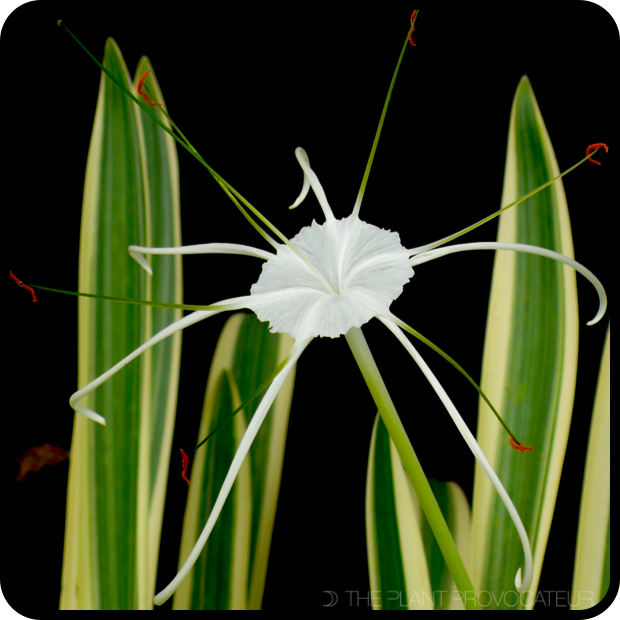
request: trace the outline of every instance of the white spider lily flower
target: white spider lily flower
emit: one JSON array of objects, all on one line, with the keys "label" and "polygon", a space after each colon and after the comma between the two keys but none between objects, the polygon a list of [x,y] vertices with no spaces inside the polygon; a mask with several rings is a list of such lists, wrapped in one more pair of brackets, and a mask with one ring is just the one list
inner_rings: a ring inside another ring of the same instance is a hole
[{"label": "white spider lily flower", "polygon": [[302,203],[311,186],[327,220],[322,224],[314,223],[302,229],[288,244],[276,244],[276,254],[246,246],[218,243],[177,248],[148,248],[133,246],[129,248],[130,255],[151,274],[151,269],[144,256],[150,254],[168,255],[191,254],[240,254],[265,260],[259,280],[251,287],[250,295],[218,302],[208,310],[194,312],[166,328],[108,371],[72,396],[71,403],[75,410],[100,423],[104,423],[102,416],[78,403],[87,395],[152,346],[176,332],[224,311],[243,309],[252,310],[262,322],[268,322],[272,332],[289,334],[296,340],[287,361],[266,392],[240,444],[204,529],[192,552],[174,580],[154,598],[157,605],[162,604],[173,594],[192,568],[207,541],[251,446],[279,390],[293,366],[312,339],[319,337],[337,338],[375,318],[381,320],[405,348],[427,378],[505,505],[520,536],[524,554],[524,571],[519,570],[514,583],[519,591],[526,591],[532,581],[533,565],[532,552],[525,528],[513,503],[458,411],[437,379],[401,329],[407,325],[390,312],[390,306],[413,276],[413,267],[452,253],[475,249],[510,250],[541,255],[571,266],[593,283],[600,296],[599,311],[591,324],[599,320],[607,307],[603,286],[590,271],[569,258],[546,249],[520,244],[488,243],[463,244],[440,248],[442,241],[409,251],[403,246],[397,233],[384,230],[359,220],[359,206],[349,217],[339,220],[334,217],[320,182],[310,166],[307,154],[300,147],[295,153],[304,173],[303,189],[293,208]]},{"label": "white spider lily flower", "polygon": [[[305,336],[338,338],[353,328],[360,327],[376,315],[375,305],[365,302],[367,297],[386,309],[398,297],[414,274],[409,262],[409,253],[401,244],[398,234],[380,229],[351,216],[341,220],[331,219],[321,226],[314,221],[311,226],[303,228],[291,241],[317,269],[330,286],[331,290],[327,289],[295,252],[285,246],[271,259],[265,263],[259,279],[251,288],[251,296],[257,299],[249,305],[261,321],[269,322],[271,331],[289,334],[297,340]],[[265,294],[278,292],[289,300],[284,305],[277,300],[267,300]]]}]

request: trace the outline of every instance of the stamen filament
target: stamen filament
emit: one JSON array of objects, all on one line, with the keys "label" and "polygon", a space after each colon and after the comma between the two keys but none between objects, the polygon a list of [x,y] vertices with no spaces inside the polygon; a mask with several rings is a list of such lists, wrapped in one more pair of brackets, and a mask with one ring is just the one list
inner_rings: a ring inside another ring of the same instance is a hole
[{"label": "stamen filament", "polygon": [[392,94],[403,58],[417,19],[419,10],[412,15],[411,25],[400,54],[388,91],[370,154],[366,167],[361,185],[353,210],[352,214],[354,218],[359,217],[361,205],[378,145],[384,123]]},{"label": "stamen filament", "polygon": [[409,250],[411,256],[417,255],[439,247],[462,236],[497,217],[509,209],[527,200],[539,192],[548,187],[568,174],[577,168],[589,159],[589,155],[570,168],[554,178],[522,197],[476,223],[456,233],[435,242]]},{"label": "stamen filament", "polygon": [[388,317],[395,322],[398,326],[406,331],[428,346],[447,361],[462,374],[473,387],[477,390],[479,394],[491,410],[499,422],[510,437],[510,441],[518,444],[523,445],[516,437],[490,400],[482,389],[464,369],[452,358],[427,338],[408,325],[403,321],[389,312]]},{"label": "stamen filament", "polygon": [[[183,140],[178,136],[149,108],[138,99],[120,82],[113,76],[81,42],[60,20],[58,23],[88,55],[95,63],[121,90],[125,94],[137,104],[142,110],[146,114],[155,122],[178,143],[195,157],[212,175],[224,189],[228,187],[227,195],[231,196],[230,192],[236,194],[248,208],[265,221],[264,223],[268,224],[265,218],[259,214],[257,210],[253,207],[244,199],[214,170],[205,161],[173,122],[166,111],[162,107],[162,111],[173,126],[183,136]],[[233,200],[236,206],[243,212],[245,212],[238,203]]]},{"label": "stamen filament", "polygon": [[205,311],[218,309],[217,305],[205,306],[187,305],[162,302],[157,302],[142,300],[136,300],[79,292],[69,291],[58,289],[37,285],[32,285],[32,288],[52,292],[73,296],[83,297],[133,305],[138,305],[166,309],[179,309],[189,311]]},{"label": "stamen filament", "polygon": [[287,359],[284,359],[258,388],[238,407],[222,422],[214,429],[202,440],[198,443],[194,449],[194,453],[210,439],[220,430],[234,419],[234,417],[264,392],[282,369],[283,369],[287,362]]},{"label": "stamen filament", "polygon": [[506,431],[512,440],[522,445],[508,426],[490,400],[479,385],[473,379],[456,361],[431,341],[399,318],[390,312],[389,308],[383,308],[368,296],[358,291],[352,294],[357,297],[366,304],[374,307],[377,317],[384,322],[386,320],[392,322],[399,327],[405,330],[432,349],[447,361],[463,375],[476,390],[487,404],[502,426]]},{"label": "stamen filament", "polygon": [[[154,114],[146,105],[141,102],[111,74],[60,20],[57,24],[64,28],[67,32],[110,79],[168,134],[196,158],[209,172],[222,188],[235,205],[262,237],[276,249],[278,245],[251,217],[235,198],[237,198],[286,245],[292,249],[298,256],[313,272],[330,293],[335,293],[327,281],[301,251],[296,247],[265,217],[236,190],[229,184],[212,168],[189,142],[184,135],[182,140]],[[163,113],[177,131],[183,135],[171,119],[167,112],[162,108]]]}]

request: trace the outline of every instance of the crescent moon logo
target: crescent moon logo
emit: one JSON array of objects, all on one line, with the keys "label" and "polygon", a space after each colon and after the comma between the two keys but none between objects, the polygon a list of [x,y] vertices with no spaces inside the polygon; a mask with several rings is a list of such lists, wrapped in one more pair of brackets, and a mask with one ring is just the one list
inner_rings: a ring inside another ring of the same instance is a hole
[{"label": "crescent moon logo", "polygon": [[331,599],[329,603],[325,605],[322,606],[324,607],[334,607],[338,602],[338,596],[335,592],[331,591],[323,591],[323,592],[331,597]]}]

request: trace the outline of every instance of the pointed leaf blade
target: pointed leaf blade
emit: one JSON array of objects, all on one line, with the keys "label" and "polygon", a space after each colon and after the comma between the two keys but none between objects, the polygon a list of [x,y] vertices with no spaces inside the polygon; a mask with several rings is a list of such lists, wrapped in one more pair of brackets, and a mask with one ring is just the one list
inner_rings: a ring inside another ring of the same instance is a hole
[{"label": "pointed leaf blade", "polygon": [[[508,439],[483,402],[480,407],[478,440],[513,500],[528,532],[534,555],[534,580],[529,591],[536,592],[558,489],[572,411],[576,378],[578,321],[575,272],[546,258],[499,251],[496,256],[485,345],[482,387],[521,441],[534,447],[534,451],[521,454],[510,449]],[[517,533],[506,511],[481,470],[477,466],[473,507],[474,583],[480,590],[498,593],[510,593],[512,597],[502,596],[492,608],[511,609],[532,606],[534,596],[520,597],[515,591],[514,579],[517,571],[523,564],[523,555]],[[558,165],[529,81],[523,77],[516,94],[512,111],[502,204],[507,204],[559,174]],[[567,205],[562,183],[558,182],[500,217],[498,241],[537,245],[574,257]]]},{"label": "pointed leaf blade", "polygon": [[420,509],[395,447],[381,418],[377,415],[372,435],[368,469],[366,497],[366,518],[367,546],[373,610],[433,610],[433,596],[421,532],[421,518]]},{"label": "pointed leaf blade", "polygon": [[610,490],[611,478],[610,401],[610,327],[607,334],[597,389],[591,426],[581,504],[574,577],[572,592],[572,608],[579,610],[592,608],[603,600],[609,588],[610,582],[610,518],[611,496]]},{"label": "pointed leaf blade", "polygon": [[[87,405],[105,416],[108,425],[104,428],[76,414],[71,454],[61,609],[151,609],[157,551],[150,546],[151,533],[160,528],[163,494],[154,490],[163,483],[151,475],[151,438],[154,433],[166,431],[153,415],[152,403],[166,391],[167,416],[174,415],[170,404],[176,393],[175,377],[178,373],[178,341],[175,349],[152,352],[131,364],[87,398]],[[154,185],[154,176],[178,177],[168,148],[159,159],[169,158],[168,166],[153,165],[153,153],[158,149],[147,142],[142,121],[143,112],[106,76],[102,77],[87,167],[82,222],[79,289],[86,292],[135,299],[148,299],[154,290],[140,267],[130,258],[126,248],[133,244],[145,245],[153,241],[151,219],[172,219],[178,206],[178,195],[176,202]],[[81,298],[79,302],[79,386],[85,385],[117,363],[152,335],[157,316],[152,309]],[[128,90],[133,87],[118,45],[110,38],[106,44],[103,64]],[[172,280],[176,272],[169,271],[161,278],[158,292],[180,296],[179,283]],[[161,391],[153,396],[154,385]]]}]

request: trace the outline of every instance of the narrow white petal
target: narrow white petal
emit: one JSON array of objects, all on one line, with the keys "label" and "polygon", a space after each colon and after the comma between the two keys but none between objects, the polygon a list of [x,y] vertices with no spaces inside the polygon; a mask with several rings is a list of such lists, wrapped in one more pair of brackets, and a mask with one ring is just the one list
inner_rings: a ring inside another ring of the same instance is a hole
[{"label": "narrow white petal", "polygon": [[174,248],[151,248],[131,245],[128,249],[130,256],[137,262],[151,275],[153,275],[152,269],[144,255],[186,255],[209,254],[226,254],[243,255],[258,258],[264,260],[269,260],[275,254],[249,246],[236,244],[216,243],[212,243]]},{"label": "narrow white petal", "polygon": [[[552,259],[567,265],[588,279],[595,288],[599,296],[599,309],[594,319],[588,322],[588,326],[598,322],[604,316],[607,306],[607,297],[603,285],[591,271],[576,261],[554,251],[536,246],[514,243],[486,242],[462,244],[444,247],[417,254],[410,261],[410,265],[415,266],[454,253],[473,250],[508,250],[537,255]],[[410,250],[410,255],[414,251]]]},{"label": "narrow white petal", "polygon": [[79,401],[92,392],[98,387],[108,380],[128,364],[154,345],[158,343],[177,332],[222,311],[220,309],[215,311],[201,311],[195,312],[177,321],[166,328],[150,339],[106,372],[72,395],[70,399],[70,405],[75,411],[105,426],[105,419],[95,412],[78,403]]},{"label": "narrow white petal", "polygon": [[391,318],[380,316],[379,318],[395,335],[409,353],[420,368],[439,397],[477,460],[486,474],[505,506],[517,530],[522,544],[525,560],[525,569],[523,578],[520,568],[515,578],[515,586],[519,592],[527,591],[531,583],[533,574],[533,561],[531,547],[527,534],[520,517],[510,497],[469,429],[449,397],[426,363],[402,331]]},{"label": "narrow white petal", "polygon": [[250,301],[256,301],[253,297],[247,296],[226,300],[213,305],[217,308],[207,311],[197,311],[173,323],[158,333],[106,372],[72,395],[70,399],[70,405],[74,410],[100,424],[105,425],[105,419],[97,413],[79,403],[82,399],[108,380],[127,365],[153,346],[177,332],[210,317],[225,311],[247,308]]},{"label": "narrow white petal", "polygon": [[206,524],[196,544],[178,574],[167,587],[154,597],[154,601],[157,606],[166,602],[176,591],[191,570],[207,542],[244,461],[255,438],[274,400],[292,368],[310,341],[306,340],[302,342],[296,342],[291,351],[286,365],[274,379],[264,396],[249,425],[239,446]]},{"label": "narrow white petal", "polygon": [[305,198],[308,192],[308,185],[311,186],[325,215],[327,221],[331,221],[335,219],[321,184],[315,172],[311,168],[308,156],[304,149],[300,147],[295,150],[296,157],[301,166],[304,173],[304,185],[300,196],[292,207],[298,206]]}]

